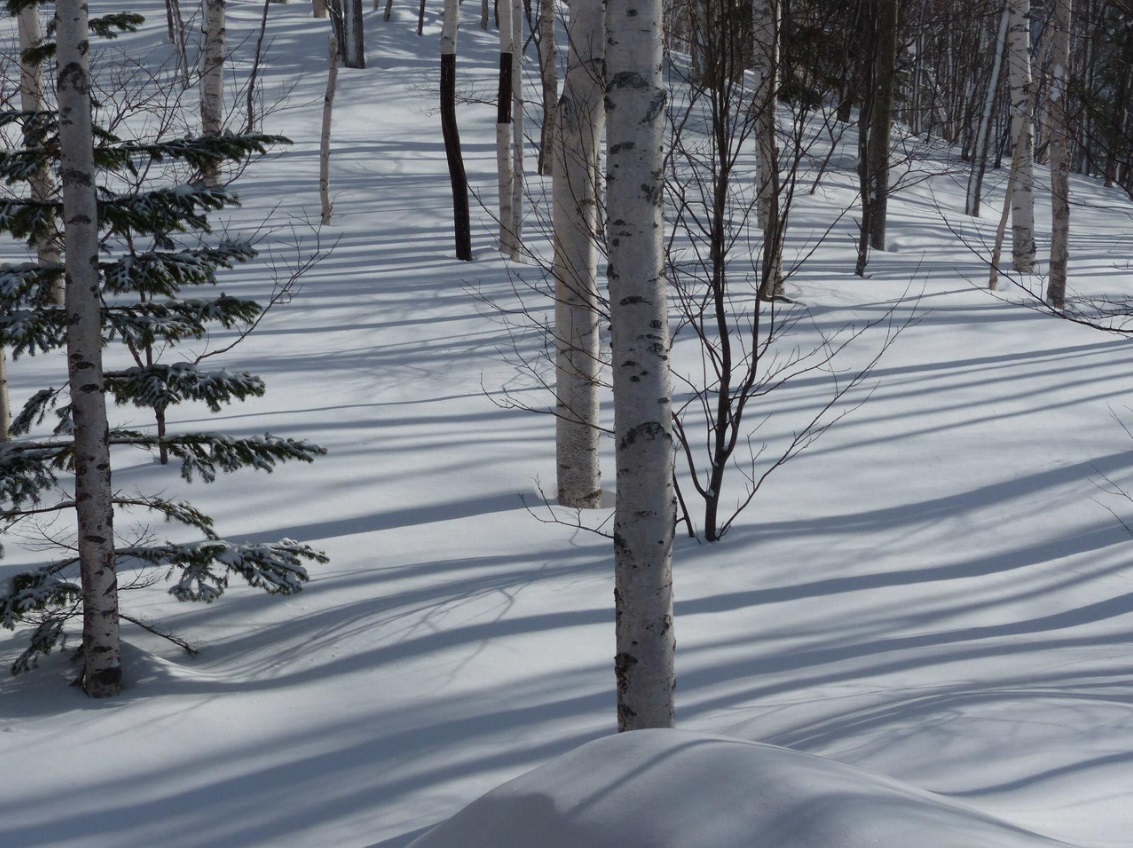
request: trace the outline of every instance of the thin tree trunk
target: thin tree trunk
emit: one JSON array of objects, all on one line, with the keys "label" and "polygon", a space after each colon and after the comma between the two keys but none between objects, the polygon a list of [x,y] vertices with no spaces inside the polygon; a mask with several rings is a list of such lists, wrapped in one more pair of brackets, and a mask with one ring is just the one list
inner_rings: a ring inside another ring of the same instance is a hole
[{"label": "thin tree trunk", "polygon": [[997,31],[994,59],[982,108],[966,195],[965,213],[974,217],[979,217],[983,180],[985,172],[991,133],[991,118],[1000,82],[1002,61],[1010,15],[1009,6],[1005,3]]},{"label": "thin tree trunk", "polygon": [[0,336],[0,443],[10,440],[11,408],[7,372],[7,357],[2,338]]},{"label": "thin tree trunk", "polygon": [[783,228],[779,219],[779,159],[777,133],[780,13],[779,0],[753,0],[753,22],[757,124],[756,132],[758,157],[757,216],[764,240],[764,260],[761,271],[760,296],[763,301],[784,296],[782,269],[782,246]]},{"label": "thin tree trunk", "polygon": [[556,284],[556,453],[558,502],[566,507],[595,508],[601,505],[599,394],[600,388],[600,344],[598,302],[599,152],[605,121],[602,78],[605,44],[604,0],[572,0],[569,28],[567,67],[557,123],[556,161],[553,169],[554,273]]},{"label": "thin tree trunk", "polygon": [[362,0],[342,0],[343,18],[342,24],[343,34],[343,63],[347,68],[362,69],[366,68],[363,22],[363,9]]},{"label": "thin tree trunk", "polygon": [[457,259],[470,262],[472,258],[467,180],[461,152],[455,105],[456,79],[456,55],[459,21],[459,0],[445,0],[442,23],[441,55],[440,106],[442,129],[453,197],[455,246]]},{"label": "thin tree trunk", "polygon": [[498,186],[499,233],[499,251],[513,260],[517,254],[517,241],[515,235],[515,219],[513,203],[513,190],[514,172],[512,158],[512,117],[514,74],[515,65],[512,52],[514,46],[512,5],[510,0],[504,0],[499,10],[499,68],[497,102],[496,143]]},{"label": "thin tree trunk", "polygon": [[1050,268],[1046,300],[1053,308],[1062,309],[1065,305],[1069,235],[1070,225],[1068,125],[1067,116],[1067,93],[1070,65],[1070,35],[1072,8],[1072,0],[1055,0],[1055,19],[1053,23],[1052,49],[1053,57],[1051,75],[1049,112],[1052,221],[1052,234]]},{"label": "thin tree trunk", "polygon": [[490,9],[490,0],[482,0],[481,5],[481,19],[480,23],[481,29],[486,31],[489,27]]},{"label": "thin tree trunk", "polygon": [[262,59],[263,49],[269,10],[273,0],[264,0],[252,67],[248,79],[246,91],[246,103],[247,115],[246,130],[250,133],[255,131],[256,127],[255,102],[255,94],[259,71]]},{"label": "thin tree trunk", "polygon": [[319,19],[324,19],[328,17],[328,5],[327,0],[313,0],[312,5],[312,9],[313,17]]},{"label": "thin tree trunk", "polygon": [[672,548],[675,520],[670,344],[664,272],[662,205],[666,92],[662,80],[662,0],[609,0],[607,7],[606,94],[607,111],[607,222],[609,298],[611,312],[617,482],[614,535],[618,730],[673,726],[674,720],[674,640],[672,594]]},{"label": "thin tree trunk", "polygon": [[64,222],[68,367],[74,427],[75,496],[78,527],[78,550],[82,581],[84,623],[83,630],[84,669],[80,680],[85,691],[92,697],[116,696],[122,689],[116,572],[112,519],[110,451],[103,376],[98,264],[99,246],[90,87],[88,12],[85,0],[60,0],[56,4],[60,162]]},{"label": "thin tree trunk", "polygon": [[[201,116],[203,135],[216,136],[221,133],[223,118],[223,85],[226,35],[225,8],[226,0],[204,0],[204,46],[202,51]],[[219,166],[211,165],[204,170],[203,178],[206,185],[215,186],[220,182]]]},{"label": "thin tree trunk", "polygon": [[1030,0],[1010,0],[1011,19],[1008,34],[1009,75],[1012,107],[1012,140],[1019,148],[1018,176],[1012,187],[1012,252],[1014,269],[1022,273],[1031,273],[1034,269],[1035,256],[1034,223],[1034,142],[1032,112],[1033,108],[1032,90],[1030,19]]},{"label": "thin tree trunk", "polygon": [[323,225],[331,225],[333,217],[333,207],[330,196],[330,152],[333,104],[336,92],[339,54],[333,35],[328,38],[328,78],[323,107],[320,148],[320,183],[321,221]]},{"label": "thin tree trunk", "polygon": [[555,123],[557,117],[558,85],[558,54],[555,35],[555,0],[541,0],[539,22],[540,37],[539,43],[540,74],[542,90],[543,115],[538,162],[538,174],[549,177],[553,171],[554,156],[553,151],[556,136]]},{"label": "thin tree trunk", "polygon": [[890,170],[889,159],[894,96],[896,85],[896,63],[898,47],[898,30],[899,0],[881,0],[879,10],[875,82],[876,95],[870,117],[871,124],[869,136],[869,202],[871,206],[869,238],[871,249],[884,251],[886,247],[887,209]]},{"label": "thin tree trunk", "polygon": [[1109,130],[1105,170],[1105,186],[1111,187],[1120,182],[1120,171],[1122,167],[1121,147],[1129,108],[1128,104],[1130,89],[1133,85],[1133,21],[1128,21],[1121,29],[1121,62],[1117,64],[1119,74],[1117,95],[1112,110],[1112,119]]},{"label": "thin tree trunk", "polygon": [[524,168],[525,156],[525,112],[523,94],[523,72],[524,24],[526,17],[524,10],[524,0],[512,0],[512,142],[513,147],[512,158],[513,175],[511,184],[512,196],[512,235],[514,242],[513,258],[518,258],[523,246],[525,174]]}]

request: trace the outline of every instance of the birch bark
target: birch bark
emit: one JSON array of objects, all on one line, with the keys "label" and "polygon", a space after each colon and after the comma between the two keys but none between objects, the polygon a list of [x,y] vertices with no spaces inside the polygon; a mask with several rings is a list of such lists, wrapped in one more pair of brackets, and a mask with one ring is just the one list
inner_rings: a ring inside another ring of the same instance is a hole
[{"label": "birch bark", "polygon": [[1005,3],[997,31],[994,58],[982,108],[966,195],[965,213],[974,217],[979,217],[983,180],[990,141],[992,112],[999,87],[1005,43],[1010,16],[1010,6]]},{"label": "birch bark", "polygon": [[512,236],[514,243],[512,258],[518,259],[523,246],[524,202],[525,181],[524,168],[524,142],[525,114],[523,92],[524,23],[526,19],[523,0],[512,0],[512,162],[513,174],[511,186],[512,192]]},{"label": "birch bark", "polygon": [[1067,113],[1067,88],[1070,58],[1070,33],[1072,9],[1072,0],[1056,0],[1053,24],[1051,82],[1049,92],[1050,152],[1052,218],[1052,235],[1050,265],[1046,300],[1055,309],[1065,308],[1070,223],[1068,126]]},{"label": "birch bark", "polygon": [[[204,46],[202,51],[201,116],[203,135],[214,136],[221,134],[223,120],[223,81],[226,44],[225,0],[204,0]],[[204,171],[203,178],[206,185],[217,186],[221,180],[218,166],[211,166]]]},{"label": "birch bark", "polygon": [[459,0],[445,0],[442,21],[441,55],[440,106],[442,130],[453,198],[455,247],[457,258],[463,261],[472,261],[467,179],[462,157],[455,105],[456,73],[456,56],[459,21]]},{"label": "birch bark", "polygon": [[556,284],[556,453],[558,502],[574,508],[595,508],[601,505],[601,478],[599,456],[600,344],[598,302],[599,149],[605,123],[602,74],[605,51],[604,0],[573,0],[568,30],[568,58],[562,98],[559,102],[553,176],[554,272]]},{"label": "birch bark", "polygon": [[[45,109],[44,75],[41,63],[30,63],[23,61],[22,56],[26,50],[40,47],[43,43],[43,31],[39,11],[40,4],[36,3],[21,10],[18,19],[19,40],[21,56],[20,67],[20,89],[21,109],[26,112],[39,112]],[[38,167],[28,182],[33,200],[46,201],[52,197],[54,187],[50,170],[45,162]],[[61,259],[57,244],[50,238],[45,238],[36,244],[38,261],[42,267],[58,265]],[[62,306],[64,294],[61,282],[55,293],[56,302]],[[25,141],[30,147],[35,142],[34,133],[25,133]]]},{"label": "birch bark", "polygon": [[1017,176],[1012,185],[1011,207],[1013,264],[1016,271],[1023,273],[1033,273],[1036,252],[1034,236],[1034,169],[1033,154],[1034,146],[1031,57],[1030,0],[1009,0],[1011,16],[1008,33],[1008,50],[1010,97],[1012,106],[1011,133],[1013,145],[1019,147]]},{"label": "birch bark", "polygon": [[539,29],[540,33],[539,52],[543,110],[543,121],[540,140],[540,150],[538,162],[538,170],[540,175],[551,176],[553,169],[554,155],[553,151],[556,135],[555,123],[557,118],[558,80],[558,54],[555,35],[555,0],[542,0],[540,6]]},{"label": "birch bark", "polygon": [[498,182],[499,230],[499,249],[505,256],[514,259],[517,253],[513,199],[514,172],[512,158],[512,118],[514,75],[514,61],[512,51],[514,46],[513,31],[513,9],[511,0],[501,0],[498,7],[499,65],[499,78],[497,98],[496,142]]},{"label": "birch bark", "polygon": [[74,426],[75,495],[78,529],[78,552],[82,577],[84,669],[80,680],[86,693],[94,698],[117,695],[122,688],[116,571],[112,520],[110,452],[103,373],[98,260],[99,247],[90,88],[88,13],[85,0],[59,0],[56,5],[60,163],[64,226],[68,367]]},{"label": "birch bark", "polygon": [[339,53],[335,39],[332,34],[328,39],[328,78],[323,107],[320,143],[320,182],[321,224],[331,225],[333,217],[333,206],[331,201],[329,180],[330,176],[330,152],[333,106],[337,85]]},{"label": "birch bark", "polygon": [[619,731],[674,725],[674,640],[672,605],[672,545],[675,526],[670,349],[665,280],[663,273],[663,172],[666,93],[662,77],[662,0],[608,0],[606,21],[607,221],[609,298],[611,314],[617,480],[614,537],[618,717]]}]

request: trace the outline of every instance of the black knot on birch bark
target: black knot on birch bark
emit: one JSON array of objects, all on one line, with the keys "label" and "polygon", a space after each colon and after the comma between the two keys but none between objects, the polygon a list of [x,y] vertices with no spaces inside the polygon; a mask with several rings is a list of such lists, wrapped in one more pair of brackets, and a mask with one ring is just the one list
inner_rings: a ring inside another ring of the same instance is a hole
[{"label": "black knot on birch bark", "polygon": [[58,88],[62,90],[71,89],[84,94],[89,94],[89,81],[80,64],[76,62],[71,62],[59,69],[58,76]]},{"label": "black knot on birch bark", "polygon": [[620,443],[622,447],[627,447],[636,443],[639,437],[645,440],[651,440],[656,439],[665,435],[664,427],[658,422],[646,422],[629,429]]},{"label": "black knot on birch bark", "polygon": [[637,72],[629,71],[624,71],[616,74],[611,78],[608,84],[608,88],[612,89],[617,88],[628,88],[639,89],[651,87],[650,81]]}]

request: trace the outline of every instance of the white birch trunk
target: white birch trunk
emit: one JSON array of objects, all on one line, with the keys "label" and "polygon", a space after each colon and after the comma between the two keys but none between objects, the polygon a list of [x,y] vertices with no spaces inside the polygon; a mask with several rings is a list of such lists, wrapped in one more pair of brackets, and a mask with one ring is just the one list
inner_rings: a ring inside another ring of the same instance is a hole
[{"label": "white birch trunk", "polygon": [[965,213],[974,217],[979,217],[982,189],[982,183],[990,139],[990,127],[991,117],[999,84],[1007,31],[1010,18],[1010,6],[1005,4],[997,30],[996,43],[993,63],[982,107],[966,194]]},{"label": "white birch trunk", "polygon": [[778,37],[779,23],[778,0],[753,0],[755,106],[757,110],[757,143],[758,165],[757,171],[758,187],[757,212],[759,226],[766,231],[771,213],[771,197],[776,189],[778,166],[778,151],[776,134],[777,76],[779,57]]},{"label": "white birch trunk", "polygon": [[[45,105],[43,65],[38,63],[30,64],[20,59],[20,88],[21,110],[29,112],[44,111]],[[38,3],[21,10],[18,20],[19,39],[21,58],[25,51],[41,46],[43,42],[43,32]],[[49,169],[45,163],[35,171],[28,183],[32,199],[43,202],[52,198],[54,188],[53,180]],[[57,243],[50,236],[36,244],[38,263],[44,267],[57,266],[61,260]],[[62,305],[64,301],[64,287],[61,280],[54,293],[57,305]]]},{"label": "white birch trunk", "polygon": [[663,260],[663,175],[666,95],[662,74],[662,0],[608,0],[606,22],[607,202],[608,279],[611,316],[617,479],[614,537],[618,717],[619,731],[674,725],[674,637],[672,607],[672,547],[675,524],[675,510],[669,332]]},{"label": "white birch trunk", "polygon": [[347,68],[364,69],[366,65],[364,41],[362,0],[343,0],[342,4],[343,12],[343,62]]},{"label": "white birch trunk", "polygon": [[312,13],[314,18],[319,19],[324,19],[328,17],[328,5],[327,0],[313,0],[312,5]]},{"label": "white birch trunk", "polygon": [[455,93],[456,85],[456,56],[459,25],[459,0],[444,0],[440,51],[441,55],[440,108],[442,132],[450,176],[453,199],[454,225],[454,238],[457,258],[463,261],[472,261],[467,179],[463,162],[456,113]]},{"label": "white birch trunk", "polygon": [[5,349],[0,339],[0,444],[10,439],[9,431],[11,424],[11,406],[7,372],[7,357]]},{"label": "white birch trunk", "polygon": [[543,117],[539,162],[541,175],[551,176],[554,165],[554,156],[553,152],[556,135],[555,123],[557,118],[558,80],[558,54],[555,33],[555,0],[541,0],[539,25],[540,33],[540,75],[542,91]]},{"label": "white birch trunk", "polygon": [[[205,136],[215,136],[221,133],[223,121],[223,83],[226,43],[225,0],[204,0],[203,10],[204,46],[202,52],[201,113],[202,131]],[[219,167],[207,168],[203,176],[206,185],[215,186],[220,182]]]},{"label": "white birch trunk", "polygon": [[1034,165],[1033,158],[1034,142],[1032,114],[1032,86],[1030,20],[1030,0],[1010,0],[1010,19],[1008,41],[1010,97],[1012,106],[1011,133],[1013,144],[1019,146],[1019,165],[1016,179],[1013,183],[1011,203],[1012,227],[1012,255],[1015,270],[1022,273],[1033,273],[1035,258],[1034,223]]},{"label": "white birch trunk", "polygon": [[112,511],[111,471],[102,359],[98,258],[99,244],[91,109],[87,6],[85,0],[60,0],[56,3],[60,164],[64,222],[68,367],[74,423],[75,493],[84,618],[83,635],[84,670],[81,679],[84,690],[92,697],[114,696],[121,691],[122,681]]},{"label": "white birch trunk", "polygon": [[514,170],[512,160],[512,118],[514,75],[514,61],[512,53],[514,42],[512,30],[513,12],[511,0],[500,0],[498,6],[499,34],[499,83],[497,96],[496,149],[497,157],[499,225],[499,249],[505,256],[514,259],[517,253],[513,199]]},{"label": "white birch trunk", "polygon": [[339,55],[335,38],[332,34],[328,40],[328,78],[323,107],[320,143],[320,182],[321,224],[331,225],[333,217],[333,207],[330,196],[330,152],[333,104],[336,93]]},{"label": "white birch trunk", "polygon": [[599,155],[605,119],[602,73],[605,43],[604,0],[573,0],[569,23],[569,48],[563,95],[558,108],[555,160],[552,169],[554,241],[554,272],[556,283],[556,454],[558,503],[575,508],[598,508],[601,504],[599,401],[601,365],[598,302]]},{"label": "white birch trunk", "polygon": [[1065,305],[1070,222],[1068,125],[1067,116],[1067,91],[1070,57],[1071,0],[1056,0],[1052,40],[1052,57],[1049,112],[1052,221],[1052,235],[1049,278],[1046,300],[1053,308],[1062,309]]},{"label": "white birch trunk", "polygon": [[513,259],[518,259],[523,247],[524,204],[525,176],[524,172],[525,116],[523,93],[523,69],[524,23],[526,19],[523,0],[512,0],[512,144],[513,148],[512,157],[513,176],[511,185],[512,195],[512,237],[514,242]]}]

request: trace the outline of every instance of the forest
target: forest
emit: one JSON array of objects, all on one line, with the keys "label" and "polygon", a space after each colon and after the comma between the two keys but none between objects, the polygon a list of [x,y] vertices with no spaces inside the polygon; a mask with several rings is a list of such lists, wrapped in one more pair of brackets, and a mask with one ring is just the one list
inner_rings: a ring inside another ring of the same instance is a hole
[{"label": "forest", "polygon": [[1133,309],[1133,7],[1128,0],[373,0],[149,0],[139,3],[7,0],[0,35],[0,747],[0,846],[357,846],[361,848],[717,848],[1126,846],[1133,821],[1129,784],[1133,408],[1126,399]]}]

